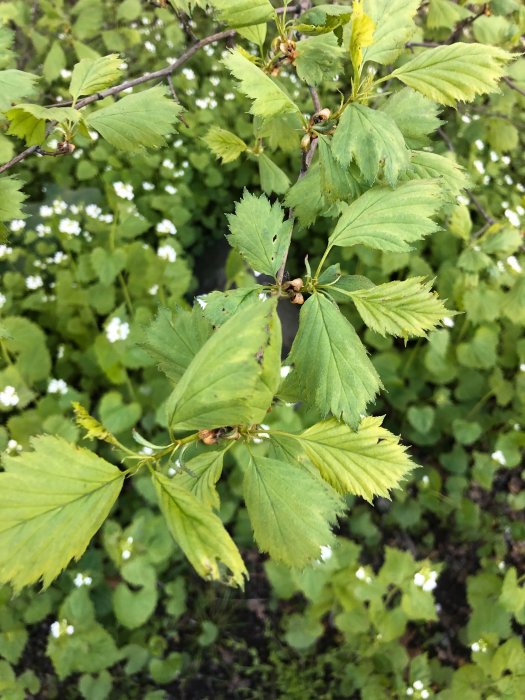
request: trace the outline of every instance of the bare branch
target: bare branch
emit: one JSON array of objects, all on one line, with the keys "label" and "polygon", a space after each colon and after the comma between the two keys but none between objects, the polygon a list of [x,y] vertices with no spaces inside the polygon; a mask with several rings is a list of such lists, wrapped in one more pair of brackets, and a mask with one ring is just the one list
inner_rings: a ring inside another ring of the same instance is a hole
[{"label": "bare branch", "polygon": [[524,90],[514,83],[514,81],[510,78],[506,76],[504,76],[503,78],[502,76],[502,81],[512,89],[516,91],[523,96],[525,96],[525,90]]}]

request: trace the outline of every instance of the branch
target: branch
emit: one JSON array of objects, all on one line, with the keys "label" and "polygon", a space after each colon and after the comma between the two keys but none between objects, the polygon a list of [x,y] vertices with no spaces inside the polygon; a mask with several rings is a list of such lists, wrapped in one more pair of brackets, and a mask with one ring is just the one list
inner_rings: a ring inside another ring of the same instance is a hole
[{"label": "branch", "polygon": [[524,90],[514,83],[512,79],[506,76],[502,76],[502,81],[512,89],[516,91],[523,96],[525,96],[525,90]]}]

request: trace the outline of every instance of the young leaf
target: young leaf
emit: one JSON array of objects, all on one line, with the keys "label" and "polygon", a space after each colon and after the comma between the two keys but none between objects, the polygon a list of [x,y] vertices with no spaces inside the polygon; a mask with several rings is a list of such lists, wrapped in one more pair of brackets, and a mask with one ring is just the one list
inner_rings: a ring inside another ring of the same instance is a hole
[{"label": "young leaf", "polygon": [[348,167],[354,159],[361,171],[365,180],[371,184],[376,180],[382,166],[384,175],[389,184],[394,186],[402,173],[406,171],[409,163],[409,152],[406,146],[401,132],[392,118],[383,112],[375,110],[358,103],[353,103],[344,110],[333,138],[333,151],[335,156],[343,166]]},{"label": "young leaf", "polygon": [[257,544],[261,550],[269,553],[272,558],[293,567],[302,568],[310,562],[319,559],[321,547],[331,544],[333,537],[331,526],[343,509],[342,502],[333,491],[303,468],[298,465],[272,459],[253,456],[245,473],[243,487],[245,501]]},{"label": "young leaf", "polygon": [[443,317],[454,313],[446,309],[443,303],[436,294],[430,291],[432,282],[424,283],[424,277],[415,277],[402,281],[393,281],[370,288],[360,289],[347,293],[354,303],[360,315],[367,326],[382,335],[390,334],[403,337],[410,335],[419,336],[425,336],[427,331],[435,327]]},{"label": "young leaf", "polygon": [[350,42],[350,51],[351,61],[355,71],[359,70],[363,61],[363,49],[372,45],[375,26],[373,21],[364,11],[360,0],[354,0],[352,7],[353,8],[352,17],[352,26]]},{"label": "young leaf", "polygon": [[326,201],[321,188],[321,175],[320,168],[318,163],[314,163],[308,170],[305,176],[297,180],[287,193],[285,199],[286,205],[292,209],[302,227],[307,227],[313,223],[318,216],[323,214],[330,210],[331,205]]},{"label": "young leaf", "polygon": [[[217,515],[204,507],[202,502],[184,488],[177,486],[174,479],[170,479],[159,472],[153,472],[152,476],[159,501],[160,508],[166,520],[171,534],[199,575],[204,578],[232,583],[242,588],[244,584],[244,577],[248,575],[242,559],[236,546]],[[232,573],[227,579],[221,570],[224,565]]]},{"label": "young leaf", "polygon": [[223,163],[228,163],[237,159],[242,153],[246,151],[247,147],[244,141],[235,134],[229,131],[213,125],[208,131],[206,135],[203,139],[204,141],[217,158],[221,158]]},{"label": "young leaf", "polygon": [[294,366],[294,370],[290,376],[299,385],[301,397],[318,408],[325,417],[330,412],[337,418],[356,426],[368,402],[372,400],[381,387],[381,383],[364,347],[350,322],[341,314],[336,305],[320,293],[311,296],[301,308],[299,328],[286,363]]},{"label": "young leaf", "polygon": [[173,482],[176,486],[187,489],[201,502],[208,508],[219,510],[220,504],[219,496],[215,487],[222,473],[224,456],[226,450],[224,448],[219,450],[209,450],[193,458],[184,464],[184,470],[175,476]]},{"label": "young leaf", "polygon": [[220,12],[219,19],[234,28],[243,27],[264,23],[271,19],[274,14],[274,9],[269,0],[210,0],[209,4]]},{"label": "young leaf", "polygon": [[0,231],[3,223],[15,219],[26,218],[21,209],[21,203],[26,199],[26,195],[20,191],[23,184],[21,181],[8,177],[2,177],[0,180]]},{"label": "young leaf", "polygon": [[7,134],[15,135],[21,138],[25,139],[27,145],[38,145],[43,143],[46,137],[46,121],[53,121],[61,123],[68,121],[73,123],[77,123],[81,120],[81,115],[79,111],[72,108],[46,108],[39,105],[27,104],[19,104],[6,112],[6,115],[10,122],[9,128]]},{"label": "young leaf", "polygon": [[157,361],[159,369],[167,375],[174,383],[178,382],[196,355],[211,335],[212,329],[210,323],[206,320],[200,307],[196,304],[190,312],[179,308],[175,313],[165,308],[160,308],[157,316],[146,330],[144,347],[150,356]]},{"label": "young leaf", "polygon": [[388,115],[394,120],[402,134],[408,147],[413,149],[422,148],[430,143],[428,135],[436,131],[443,122],[437,116],[440,110],[438,105],[410,88],[404,88],[394,94],[385,101],[380,110]]},{"label": "young leaf", "polygon": [[166,96],[164,87],[154,87],[138,93],[125,96],[107,107],[100,108],[85,118],[89,126],[97,131],[114,147],[127,151],[136,151],[142,148],[158,148],[166,143],[165,136],[172,132],[182,107]]},{"label": "young leaf", "polygon": [[412,19],[416,13],[421,3],[421,0],[364,0],[364,11],[374,21],[375,29],[372,45],[363,50],[363,62],[372,61],[385,65],[393,63],[403,51],[406,43],[417,29]]},{"label": "young leaf", "polygon": [[464,168],[457,163],[453,158],[425,151],[413,151],[411,159],[410,168],[407,172],[406,177],[412,179],[415,177],[422,179],[434,178],[440,182],[442,190],[447,199],[455,201],[455,198],[470,184],[468,175]]},{"label": "young leaf", "polygon": [[294,66],[300,79],[310,85],[317,85],[324,81],[333,79],[341,70],[341,59],[344,54],[344,50],[338,46],[337,40],[333,32],[301,40],[296,43]]},{"label": "young leaf", "polygon": [[348,169],[343,168],[335,158],[332,152],[330,138],[323,135],[319,135],[318,140],[319,156],[320,178],[321,190],[327,202],[334,202],[348,199],[357,196],[358,192],[357,184],[350,174]]},{"label": "young leaf", "polygon": [[33,92],[38,76],[29,73],[14,69],[0,71],[0,113],[6,110],[19,100],[29,95]]},{"label": "young leaf", "polygon": [[261,189],[267,194],[275,193],[278,194],[283,194],[290,188],[290,180],[286,173],[267,156],[263,152],[258,156],[259,172]]},{"label": "young leaf", "polygon": [[239,89],[253,101],[250,113],[257,116],[268,117],[278,114],[290,112],[300,112],[298,107],[279,85],[275,82],[238,50],[232,50],[222,61],[236,79],[240,81]]},{"label": "young leaf", "polygon": [[229,243],[242,255],[253,269],[271,276],[275,276],[281,265],[289,246],[292,228],[292,221],[285,220],[282,208],[277,201],[272,205],[265,195],[257,196],[251,194],[245,190],[241,201],[236,203],[235,214],[228,215],[230,234],[228,238]]},{"label": "young leaf", "polygon": [[222,325],[234,315],[242,305],[255,303],[259,295],[264,293],[262,285],[255,285],[251,287],[244,287],[228,290],[224,292],[215,291],[199,297],[199,301],[203,306],[203,312],[204,316],[214,327],[218,327]]},{"label": "young leaf", "polygon": [[73,402],[72,406],[75,416],[75,421],[79,427],[83,428],[86,432],[85,439],[95,438],[96,439],[111,442],[112,440],[112,434],[107,430],[103,424],[89,414],[87,410],[78,402]]},{"label": "young leaf", "polygon": [[512,54],[498,47],[475,43],[469,44],[459,42],[451,45],[441,46],[424,51],[405,63],[390,74],[434,101],[454,107],[457,100],[471,102],[477,95],[498,91],[498,82],[504,74],[506,65],[513,59]]},{"label": "young leaf", "polygon": [[371,502],[375,494],[389,499],[389,491],[397,487],[405,475],[415,467],[406,453],[406,448],[398,443],[400,439],[382,427],[383,417],[365,417],[356,431],[351,430],[348,426],[333,419],[320,422],[294,438],[298,440],[311,461],[319,470],[323,478],[342,494],[351,493],[360,496]]},{"label": "young leaf", "polygon": [[302,34],[315,36],[333,32],[340,35],[343,26],[348,23],[352,15],[349,7],[336,5],[322,4],[311,9],[301,15],[293,29]]},{"label": "young leaf", "polygon": [[108,87],[120,77],[121,71],[120,67],[122,60],[118,54],[111,54],[100,58],[92,59],[87,58],[82,60],[74,66],[72,73],[69,89],[75,103],[80,96],[87,96],[98,92]]},{"label": "young leaf", "polygon": [[85,449],[75,447],[61,438],[50,436],[42,436],[32,439],[34,450],[16,457],[4,456],[5,473],[0,473],[0,583],[11,582],[16,591],[42,578],[46,588],[74,558],[78,560],[109,513],[120,492],[125,476],[118,468]]},{"label": "young leaf", "polygon": [[376,249],[400,252],[410,250],[412,243],[437,230],[438,226],[431,218],[441,206],[440,190],[439,183],[428,180],[414,180],[402,184],[395,190],[384,188],[373,188],[354,201],[344,211],[329,239],[331,245],[345,246],[364,244]]},{"label": "young leaf", "polygon": [[271,323],[276,313],[276,304],[274,299],[266,301],[257,301],[241,310],[217,330],[213,334],[192,361],[168,401],[167,408],[169,423],[178,429],[200,429],[234,425],[250,425],[261,421],[271,402],[271,397],[263,410],[259,405],[263,395],[267,398],[267,387],[261,380],[264,364],[264,357],[271,340]]}]

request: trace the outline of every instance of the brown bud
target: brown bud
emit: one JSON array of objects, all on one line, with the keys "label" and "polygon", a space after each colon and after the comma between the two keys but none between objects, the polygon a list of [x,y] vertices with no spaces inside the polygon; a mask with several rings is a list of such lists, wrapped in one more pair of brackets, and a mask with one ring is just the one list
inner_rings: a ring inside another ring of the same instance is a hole
[{"label": "brown bud", "polygon": [[301,142],[301,148],[303,151],[307,151],[309,149],[311,141],[311,135],[307,133],[302,137]]},{"label": "brown bud", "polygon": [[199,440],[206,445],[212,445],[217,443],[218,439],[216,430],[202,429],[204,430],[199,431]]},{"label": "brown bud", "polygon": [[291,299],[291,304],[301,305],[304,303],[304,299],[303,295],[299,292],[295,293]]},{"label": "brown bud", "polygon": [[66,141],[62,141],[57,144],[57,152],[64,155],[73,153],[76,147],[74,144]]},{"label": "brown bud", "polygon": [[296,292],[298,292],[303,288],[304,284],[302,279],[300,278],[296,278],[292,280],[291,280],[289,284],[292,289]]}]

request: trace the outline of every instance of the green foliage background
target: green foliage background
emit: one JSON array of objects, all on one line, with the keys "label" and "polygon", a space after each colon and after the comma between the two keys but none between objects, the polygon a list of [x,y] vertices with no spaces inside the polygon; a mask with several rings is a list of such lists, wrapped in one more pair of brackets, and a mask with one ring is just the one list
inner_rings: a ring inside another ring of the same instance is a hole
[{"label": "green foliage background", "polygon": [[[349,319],[360,329],[385,388],[371,412],[386,415],[385,426],[413,446],[410,454],[421,467],[393,497],[368,503],[349,496],[350,515],[340,523],[337,543],[322,562],[301,574],[264,559],[256,550],[242,497],[241,472],[234,456],[226,455],[226,478],[220,482],[221,516],[241,548],[251,576],[244,593],[200,581],[165,528],[150,481],[141,476],[126,484],[124,496],[82,559],[42,593],[30,588],[14,599],[8,585],[0,589],[0,698],[78,698],[265,697],[383,698],[443,698],[520,698],[525,694],[524,483],[523,469],[525,382],[525,288],[522,225],[525,204],[524,123],[525,60],[521,58],[510,67],[511,84],[501,84],[501,92],[440,113],[443,125],[432,147],[468,169],[472,196],[462,195],[439,215],[440,230],[410,252],[342,248],[332,258],[349,274],[365,275],[377,284],[413,275],[435,278],[435,289],[459,313],[425,339],[404,343],[365,329],[357,313],[344,306]],[[162,149],[126,155],[100,139],[77,138],[75,153],[64,158],[32,157],[18,167],[16,176],[24,181],[26,221],[13,223],[0,251],[2,270],[1,324],[3,357],[0,387],[14,386],[21,400],[15,408],[0,404],[5,420],[0,430],[0,448],[11,455],[28,448],[30,436],[48,432],[74,442],[82,437],[72,421],[71,402],[80,401],[125,443],[134,425],[154,442],[164,429],[159,409],[170,389],[141,345],[158,306],[190,306],[193,295],[253,280],[248,267],[224,243],[227,219],[244,190],[283,193],[300,167],[300,148],[276,129],[266,138],[264,153],[239,150],[242,159],[221,164],[206,145],[209,126],[228,129],[252,147],[254,141],[249,106],[220,60],[225,45],[217,43],[201,51],[172,80],[187,123]],[[182,26],[175,13],[185,4],[98,0],[28,3],[15,0],[0,4],[0,22],[15,33],[16,62],[3,65],[43,76],[39,89],[45,105],[67,96],[68,72],[78,60],[119,51],[130,77],[161,68],[182,53],[189,43],[216,30],[216,21],[197,8],[193,24]],[[460,27],[457,39],[517,50],[525,27],[525,9],[515,0],[492,0],[488,14],[462,26],[483,4],[433,0],[420,11],[414,42],[443,42]],[[295,231],[288,266],[292,277],[302,273],[304,256],[317,263],[334,222],[321,217],[312,228]],[[337,105],[350,76],[328,66],[317,81],[322,104]],[[318,417],[302,408],[294,413],[276,408],[269,419],[274,427],[298,432]],[[0,161],[5,163],[24,145],[0,131]],[[129,336],[111,343],[106,329],[114,318],[129,324]],[[290,95],[308,111],[310,94],[289,76]],[[307,195],[292,203],[301,219],[310,220]],[[115,462],[109,445],[97,453]]]}]

